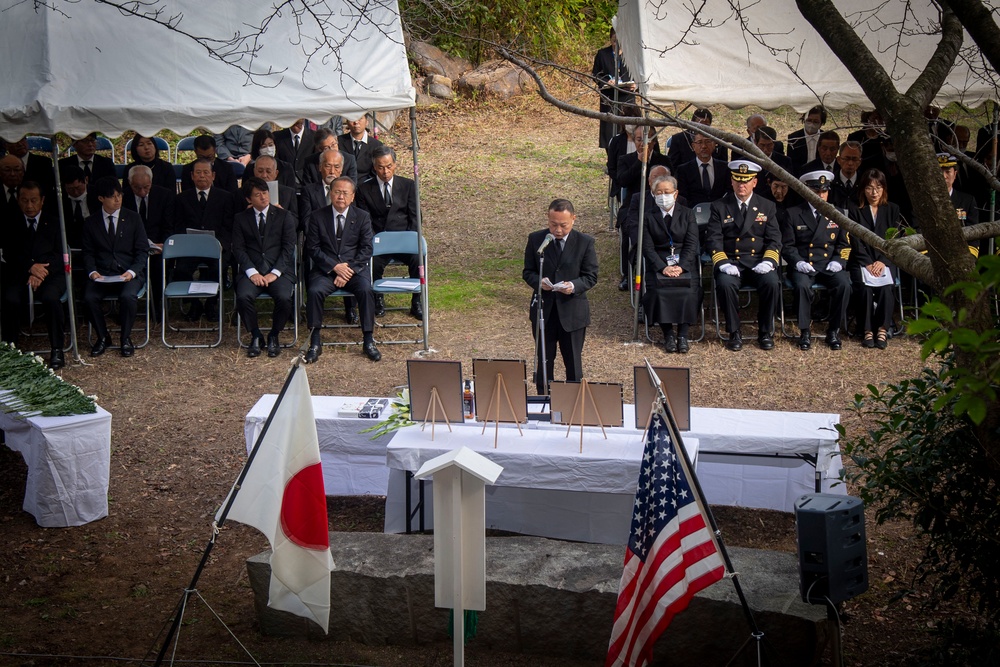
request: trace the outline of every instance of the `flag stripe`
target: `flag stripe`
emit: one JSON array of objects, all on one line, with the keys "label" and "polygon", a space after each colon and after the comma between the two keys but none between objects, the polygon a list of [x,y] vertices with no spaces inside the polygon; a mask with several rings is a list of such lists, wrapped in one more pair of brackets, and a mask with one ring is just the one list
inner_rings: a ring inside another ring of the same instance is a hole
[{"label": "flag stripe", "polygon": [[658,404],[649,427],[637,488],[629,544],[626,551],[615,616],[606,662],[607,667],[642,666],[651,660],[653,645],[675,616],[686,608],[695,594],[723,577],[725,568],[707,519],[695,497],[677,449],[680,445],[671,439],[663,404]]}]

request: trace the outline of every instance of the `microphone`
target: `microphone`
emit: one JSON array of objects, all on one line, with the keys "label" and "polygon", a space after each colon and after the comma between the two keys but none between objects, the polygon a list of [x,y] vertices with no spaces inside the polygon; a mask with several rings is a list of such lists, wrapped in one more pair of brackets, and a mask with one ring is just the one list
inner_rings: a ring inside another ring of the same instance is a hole
[{"label": "microphone", "polygon": [[541,255],[549,244],[555,240],[555,238],[552,233],[548,233],[542,243],[539,247],[537,251],[538,254]]}]

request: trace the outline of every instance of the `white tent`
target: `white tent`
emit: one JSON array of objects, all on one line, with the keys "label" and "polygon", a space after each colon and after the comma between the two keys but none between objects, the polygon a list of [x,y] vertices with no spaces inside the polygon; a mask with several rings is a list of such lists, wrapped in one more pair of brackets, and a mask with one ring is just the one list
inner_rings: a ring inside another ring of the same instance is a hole
[{"label": "white tent", "polygon": [[[289,4],[273,16],[273,4],[230,0],[163,0],[136,8],[140,13],[162,7],[159,20],[171,22],[172,29],[142,16],[130,16],[104,3],[55,0],[45,3],[0,0],[0,61],[9,65],[0,97],[0,135],[14,141],[24,135],[64,132],[77,138],[95,130],[114,137],[129,129],[148,136],[166,128],[184,135],[200,125],[216,133],[235,123],[254,130],[267,120],[286,126],[302,116],[321,121],[337,115],[357,118],[366,111],[408,108],[414,104],[415,94],[410,78],[396,0],[371,0],[359,16],[356,4],[343,0]],[[295,10],[305,4],[329,14],[316,21],[313,14]],[[215,48],[223,57],[211,57],[207,47]],[[263,24],[267,30],[256,40]]]},{"label": "white tent", "polygon": [[[722,104],[734,109],[753,104],[770,110],[788,104],[802,113],[820,101],[830,108],[842,108],[850,104],[872,107],[862,89],[801,14],[794,0],[706,0],[695,22],[691,9],[702,4],[673,0],[620,0],[616,29],[628,69],[648,99],[659,106],[682,100],[700,106]],[[938,41],[938,36],[922,34],[938,23],[938,10],[931,0],[873,2],[869,0],[834,0],[834,3],[894,79],[899,90],[906,90],[927,62]],[[957,100],[972,108],[998,96],[994,83],[973,72],[961,57],[935,101],[941,106]],[[967,34],[963,45],[973,44]]]}]

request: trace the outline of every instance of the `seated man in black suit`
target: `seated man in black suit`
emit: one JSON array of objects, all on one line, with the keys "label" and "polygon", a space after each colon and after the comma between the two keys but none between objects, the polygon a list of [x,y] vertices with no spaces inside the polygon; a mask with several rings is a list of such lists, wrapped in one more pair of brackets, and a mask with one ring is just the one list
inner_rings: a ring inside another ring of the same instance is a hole
[{"label": "seated man in black suit", "polygon": [[[587,292],[596,284],[598,277],[598,261],[593,237],[573,230],[576,217],[572,203],[565,199],[556,199],[550,204],[547,215],[549,227],[529,234],[525,248],[522,278],[534,292],[529,308],[529,315],[533,329],[537,329],[538,307],[538,287],[541,279],[542,312],[545,324],[544,339],[538,342],[536,331],[536,349],[539,357],[535,379],[537,394],[548,395],[548,387],[545,380],[553,380],[555,354],[557,343],[566,369],[566,379],[571,382],[583,379],[582,364],[582,351],[585,340],[586,328],[590,323],[590,310]],[[542,372],[541,355],[544,349],[545,356],[544,377]],[[540,257],[544,259],[544,270],[541,265]]]},{"label": "seated man in black suit", "polygon": [[161,316],[162,290],[163,286],[162,253],[163,245],[167,238],[175,232],[175,202],[176,196],[173,190],[153,184],[153,171],[145,165],[138,165],[129,170],[128,179],[130,193],[123,195],[123,208],[137,212],[141,220],[150,244],[150,274],[147,278],[153,303],[152,316],[158,320]]},{"label": "seated man in black suit", "polygon": [[[681,165],[694,159],[696,151],[693,144],[699,135],[693,130],[686,130],[673,135],[670,139],[667,155],[672,174],[676,174]],[[713,121],[713,114],[708,108],[698,108],[692,114],[691,122],[711,126]],[[728,159],[728,151],[725,147],[719,146],[717,142],[713,142],[713,153],[712,157],[725,163]]]},{"label": "seated man in black suit", "polygon": [[[790,174],[794,176],[794,169],[791,162],[787,157],[776,152],[776,132],[772,127],[762,126],[757,129],[755,137],[755,145],[769,158]],[[756,194],[773,199],[769,185],[771,173],[763,167],[757,178]]]},{"label": "seated man in black suit", "polygon": [[149,244],[139,214],[122,208],[123,192],[116,178],[106,177],[96,183],[95,190],[102,207],[86,221],[83,237],[83,264],[89,280],[83,292],[89,318],[97,335],[97,341],[92,348],[91,356],[101,356],[112,343],[102,307],[102,300],[109,296],[118,296],[121,327],[120,355],[131,358],[135,349],[130,336],[137,312],[138,294],[144,283]]},{"label": "seated man in black suit", "polygon": [[66,224],[65,225],[67,240],[71,248],[79,249],[81,246],[83,229],[85,220],[101,206],[89,186],[90,181],[81,168],[75,165],[71,165],[61,169],[61,176],[63,188],[63,205]]},{"label": "seated man in black suit", "polygon": [[20,159],[12,155],[7,155],[0,158],[0,181],[3,185],[2,193],[3,197],[2,207],[7,212],[14,214],[19,213],[18,198],[18,191],[25,178],[24,166]]},{"label": "seated man in black suit", "polygon": [[[846,268],[850,253],[850,242],[846,230],[824,216],[808,201],[788,210],[788,218],[782,229],[782,254],[786,263],[786,274],[794,289],[798,324],[800,331],[798,346],[800,350],[809,350],[811,346],[812,298],[812,284],[818,284],[826,288],[830,301],[830,310],[825,342],[833,350],[840,350],[842,346],[839,335],[841,327],[846,327],[848,306],[851,292],[851,281]],[[821,198],[827,200],[834,176],[832,172],[821,170],[804,174],[800,180]]]},{"label": "seated man in black suit", "polygon": [[284,209],[271,205],[267,182],[257,177],[250,177],[244,182],[242,190],[250,207],[237,213],[234,219],[232,250],[238,269],[235,285],[237,310],[252,338],[246,354],[252,358],[259,356],[265,343],[263,335],[258,325],[256,298],[265,291],[274,301],[271,327],[266,343],[268,357],[276,357],[280,352],[279,336],[293,310],[293,289],[296,281],[294,259],[296,240],[296,224],[291,215]]},{"label": "seated man in black suit", "polygon": [[[223,267],[229,267],[231,248],[232,225],[234,212],[234,199],[228,191],[214,186],[214,161],[206,158],[199,158],[194,164],[191,174],[194,187],[183,191],[176,197],[175,233],[186,233],[189,229],[211,231],[222,247]],[[186,300],[190,307],[186,317],[190,321],[197,321],[205,310],[212,312],[219,306],[215,296],[205,302],[204,310],[199,299]],[[199,263],[197,259],[177,260],[173,273],[173,280],[190,280]],[[200,272],[200,280],[213,282],[220,281],[215,264],[211,264]]]},{"label": "seated man in black suit", "polygon": [[774,318],[780,295],[780,281],[777,270],[780,262],[781,235],[774,203],[754,193],[759,165],[746,160],[737,160],[729,163],[733,190],[711,204],[711,212],[707,230],[705,248],[713,261],[716,295],[720,306],[725,313],[726,329],[729,334],[726,346],[730,351],[740,351],[743,346],[740,328],[738,289],[746,282],[756,288],[758,296],[758,343],[762,350],[774,349],[773,330]]},{"label": "seated man in black suit", "polygon": [[273,183],[277,186],[278,196],[278,201],[270,203],[288,212],[297,230],[299,223],[299,215],[298,200],[294,188],[280,184],[278,160],[274,157],[261,155],[254,163],[254,170],[252,175],[262,180],[269,185]]},{"label": "seated man in black suit", "polygon": [[65,365],[63,350],[64,340],[64,323],[63,306],[60,300],[66,290],[66,279],[62,263],[63,247],[58,218],[43,212],[44,200],[41,187],[33,181],[25,181],[19,186],[17,215],[6,215],[5,228],[0,242],[5,262],[0,269],[0,289],[3,293],[0,308],[0,336],[4,342],[17,346],[22,313],[27,310],[28,298],[36,298],[43,303],[51,349],[49,363],[49,368],[58,369]]},{"label": "seated man in black suit", "polygon": [[330,204],[329,191],[334,179],[348,175],[343,172],[345,157],[341,150],[329,149],[320,154],[319,164],[320,182],[310,183],[303,186],[299,195],[299,221],[300,231],[306,233],[306,228],[312,212]]},{"label": "seated man in black suit", "polygon": [[841,145],[837,159],[839,170],[831,185],[828,201],[838,208],[847,209],[858,204],[859,188],[858,190],[859,171],[863,158],[863,149],[860,143],[852,141],[847,141]]},{"label": "seated man in black suit", "polygon": [[816,149],[817,156],[815,160],[811,161],[800,167],[799,175],[810,172],[823,170],[835,173],[839,173],[839,166],[836,160],[841,143],[839,135],[834,131],[825,131],[820,134]]},{"label": "seated man in black suit", "polygon": [[315,211],[311,214],[306,241],[306,251],[311,263],[307,294],[307,324],[311,331],[310,345],[304,357],[306,363],[314,363],[322,353],[321,330],[325,298],[338,288],[351,292],[357,301],[360,312],[364,354],[374,362],[382,359],[373,339],[374,319],[374,298],[369,270],[373,247],[373,235],[370,215],[353,205],[356,187],[351,179],[342,176],[331,183],[331,205]]},{"label": "seated man in black suit", "polygon": [[725,162],[713,157],[716,143],[712,138],[706,135],[697,135],[692,143],[695,153],[694,159],[680,165],[675,174],[678,181],[678,191],[688,200],[688,206],[693,207],[706,202],[711,202],[720,198],[731,189],[728,169]]},{"label": "seated man in black suit", "polygon": [[[332,149],[338,149],[338,137],[331,129],[321,128],[315,132],[314,152],[305,158],[302,176],[302,185],[322,182],[319,170],[319,159],[324,151]],[[356,184],[360,183],[358,176],[358,172],[356,160],[351,152],[341,151],[344,161],[343,174],[352,179]]]},{"label": "seated man in black suit", "polygon": [[97,133],[92,133],[74,142],[75,155],[71,155],[59,160],[60,175],[64,183],[66,178],[66,169],[71,166],[79,167],[90,181],[94,183],[106,176],[116,177],[116,172],[113,160],[107,157],[97,154]]},{"label": "seated man in black suit", "polygon": [[337,137],[338,147],[342,152],[350,154],[355,158],[358,181],[359,185],[375,177],[372,159],[372,153],[383,145],[379,140],[370,135],[367,131],[368,119],[366,115],[352,121],[346,121],[350,131]]},{"label": "seated man in black suit", "polygon": [[821,128],[827,120],[827,110],[821,105],[815,105],[802,118],[804,128],[787,135],[787,149],[785,153],[791,160],[795,169],[800,171],[804,165],[817,158],[817,147]]},{"label": "seated man in black suit", "polygon": [[21,161],[24,171],[24,180],[36,182],[42,189],[43,196],[47,197],[54,194],[54,178],[53,167],[51,158],[33,153],[30,153],[27,138],[23,138],[16,142],[5,142],[7,154],[17,157]]},{"label": "seated man in black suit", "polygon": [[192,171],[198,159],[207,159],[213,162],[213,170],[215,175],[214,186],[225,190],[234,195],[238,192],[238,183],[232,167],[229,162],[218,157],[217,152],[216,141],[213,135],[204,134],[194,138],[194,151],[197,156],[195,160],[185,165],[182,170],[181,181],[181,191],[195,187],[192,177]]},{"label": "seated man in black suit", "polygon": [[[384,145],[372,153],[376,177],[359,187],[360,205],[371,217],[374,234],[384,231],[417,231],[418,206],[414,181],[394,174],[397,166],[395,151]],[[407,264],[409,278],[420,278],[420,255],[394,254],[390,255],[380,255],[372,261],[372,280],[382,279],[386,265],[393,260]],[[411,300],[410,314],[419,320],[423,317],[420,294],[414,294]],[[383,295],[377,295],[375,315],[380,316],[385,314]]]},{"label": "seated man in black suit", "polygon": [[314,133],[306,119],[299,119],[289,127],[273,133],[274,141],[277,152],[276,158],[292,165],[295,173],[296,183],[301,185],[306,158],[314,152]]}]

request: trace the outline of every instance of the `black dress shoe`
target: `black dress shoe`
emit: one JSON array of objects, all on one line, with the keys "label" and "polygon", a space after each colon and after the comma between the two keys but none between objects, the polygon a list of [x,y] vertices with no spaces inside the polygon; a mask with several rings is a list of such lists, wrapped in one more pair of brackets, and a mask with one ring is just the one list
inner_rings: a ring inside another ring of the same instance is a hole
[{"label": "black dress shoe", "polygon": [[344,319],[346,323],[352,325],[357,324],[359,320],[358,315],[356,309],[352,307],[345,310]]},{"label": "black dress shoe", "polygon": [[761,332],[758,336],[758,341],[759,347],[763,350],[772,350],[774,347],[773,334],[770,332]]},{"label": "black dress shoe", "polygon": [[319,343],[312,343],[310,346],[304,356],[304,362],[308,364],[316,362],[322,353],[322,345]]},{"label": "black dress shoe", "polygon": [[65,360],[63,351],[60,349],[53,349],[50,354],[50,358],[48,366],[50,369],[57,370],[65,366]]},{"label": "black dress shoe", "polygon": [[410,311],[410,315],[414,318],[419,320],[423,320],[423,314],[422,307],[420,303],[415,303],[411,305]]},{"label": "black dress shoe", "polygon": [[122,357],[128,358],[133,356],[135,351],[135,347],[132,340],[128,337],[122,339],[120,349],[120,353]]},{"label": "black dress shoe", "polygon": [[619,282],[618,287],[619,291],[628,291],[629,287],[629,281],[627,277],[625,277]]},{"label": "black dress shoe", "polygon": [[274,333],[269,333],[267,340],[267,357],[272,358],[279,356],[281,349],[278,334]]},{"label": "black dress shoe", "polygon": [[838,330],[829,330],[826,335],[825,343],[829,346],[831,350],[842,350],[842,344],[840,339]]},{"label": "black dress shoe", "polygon": [[108,335],[98,341],[92,348],[90,356],[95,357],[100,356],[113,344],[110,335]]},{"label": "black dress shoe", "polygon": [[735,332],[730,333],[729,337],[725,344],[727,349],[731,351],[739,351],[743,348],[743,343],[740,331]]},{"label": "black dress shoe", "polygon": [[228,291],[233,288],[233,281],[227,270],[223,280],[223,290]]},{"label": "black dress shoe", "polygon": [[250,358],[255,358],[261,355],[261,351],[262,337],[254,335],[247,349],[247,356]]},{"label": "black dress shoe", "polygon": [[383,295],[380,294],[375,296],[375,317],[382,317],[386,314],[385,308],[384,299]]},{"label": "black dress shoe", "polygon": [[799,339],[798,346],[800,350],[809,350],[811,347],[811,333],[809,329],[804,329],[806,330],[802,330]]},{"label": "black dress shoe", "polygon": [[677,343],[677,353],[684,354],[688,353],[690,348],[688,339],[684,336],[679,336]]},{"label": "black dress shoe", "polygon": [[674,333],[670,332],[665,335],[664,348],[667,353],[677,353],[677,339]]},{"label": "black dress shoe", "polygon": [[374,342],[375,341],[370,341],[363,344],[363,352],[370,360],[374,361],[378,361],[381,359],[381,355]]}]

